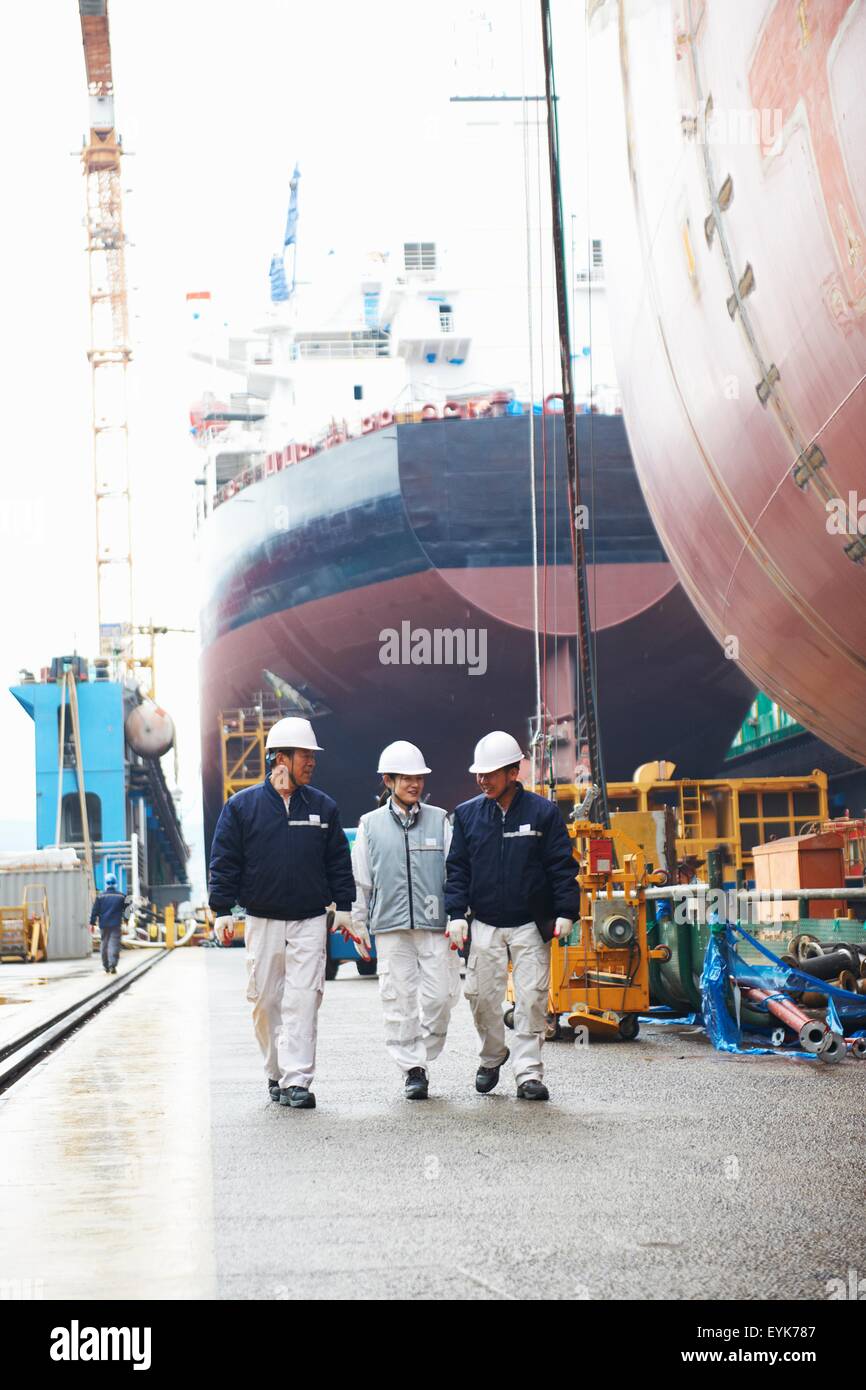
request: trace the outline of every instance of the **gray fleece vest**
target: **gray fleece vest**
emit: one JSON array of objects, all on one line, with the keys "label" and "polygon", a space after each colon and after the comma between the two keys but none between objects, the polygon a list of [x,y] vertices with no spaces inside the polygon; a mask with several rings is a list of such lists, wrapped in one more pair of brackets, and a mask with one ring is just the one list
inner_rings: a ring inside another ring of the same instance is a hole
[{"label": "gray fleece vest", "polygon": [[366,833],[373,888],[369,911],[369,928],[374,934],[401,929],[444,930],[447,920],[444,902],[445,865],[444,830],[447,813],[441,808],[422,804],[409,826],[405,827],[389,802],[362,817]]}]

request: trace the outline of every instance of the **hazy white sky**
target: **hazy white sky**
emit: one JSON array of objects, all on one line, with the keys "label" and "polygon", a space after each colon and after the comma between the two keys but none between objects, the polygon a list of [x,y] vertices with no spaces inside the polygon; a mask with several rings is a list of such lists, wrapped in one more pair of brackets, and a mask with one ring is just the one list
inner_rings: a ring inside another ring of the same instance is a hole
[{"label": "hazy white sky", "polygon": [[[197,615],[192,479],[199,463],[188,435],[188,410],[196,379],[188,358],[187,290],[211,289],[228,316],[254,320],[267,303],[267,268],[284,226],[290,169],[302,166],[299,257],[333,239],[370,249],[378,235],[403,236],[407,215],[449,189],[439,158],[448,97],[460,92],[542,91],[537,0],[495,0],[473,6],[456,0],[316,0],[109,0],[116,117],[126,150],[124,186],[134,361],[130,373],[130,424],[137,620],[194,628]],[[3,610],[0,632],[0,848],[35,842],[32,723],[5,689],[24,666],[37,670],[56,653],[97,651],[88,343],[89,329],[80,144],[89,116],[76,0],[42,0],[10,11],[0,61],[6,197],[0,232],[4,409],[0,474]],[[196,637],[167,636],[158,650],[158,696],[178,724],[185,832],[194,846],[193,879],[201,886]],[[570,208],[582,217],[582,7],[573,0],[554,0],[561,129],[569,170]]]}]

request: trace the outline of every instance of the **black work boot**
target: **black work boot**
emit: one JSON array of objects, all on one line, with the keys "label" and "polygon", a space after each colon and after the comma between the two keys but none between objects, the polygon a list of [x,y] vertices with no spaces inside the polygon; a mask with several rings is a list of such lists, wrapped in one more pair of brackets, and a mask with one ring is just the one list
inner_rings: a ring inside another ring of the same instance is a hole
[{"label": "black work boot", "polygon": [[281,1091],[279,1080],[268,1079],[268,1090],[271,1101],[278,1102],[280,1101]]},{"label": "black work boot", "polygon": [[535,1078],[531,1078],[517,1086],[517,1097],[522,1100],[543,1101],[549,1100],[549,1094],[548,1089],[544,1083],[540,1080]]},{"label": "black work boot", "polygon": [[499,1079],[501,1066],[507,1061],[511,1052],[507,1048],[505,1054],[500,1063],[493,1067],[480,1066],[476,1072],[475,1085],[476,1091],[482,1094],[486,1094],[493,1090],[498,1083]]},{"label": "black work boot", "polygon": [[293,1108],[316,1108],[316,1097],[308,1088],[300,1086],[293,1086],[280,1090],[280,1104]]},{"label": "black work boot", "polygon": [[428,1099],[428,1079],[426,1071],[420,1067],[413,1067],[406,1075],[404,1090],[406,1098],[410,1100]]}]

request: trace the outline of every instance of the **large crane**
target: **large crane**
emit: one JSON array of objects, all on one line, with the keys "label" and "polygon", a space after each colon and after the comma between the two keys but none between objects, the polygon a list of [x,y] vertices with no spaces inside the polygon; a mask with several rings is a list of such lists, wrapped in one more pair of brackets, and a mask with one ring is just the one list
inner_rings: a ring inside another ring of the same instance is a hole
[{"label": "large crane", "polygon": [[82,145],[82,162],[86,188],[86,221],[91,327],[89,359],[91,365],[93,454],[96,533],[97,603],[100,654],[123,666],[132,666],[134,642],[131,514],[127,404],[127,370],[130,354],[121,178],[122,142],[115,129],[114,96],[107,0],[78,0],[90,106],[89,137]]}]

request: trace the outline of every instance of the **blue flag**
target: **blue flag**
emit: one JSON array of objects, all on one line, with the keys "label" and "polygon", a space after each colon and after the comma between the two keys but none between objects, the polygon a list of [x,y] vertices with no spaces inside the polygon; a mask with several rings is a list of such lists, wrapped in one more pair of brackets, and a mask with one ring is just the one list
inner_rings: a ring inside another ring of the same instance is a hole
[{"label": "blue flag", "polygon": [[271,260],[269,275],[270,275],[270,295],[272,302],[283,302],[289,300],[290,294],[287,283],[284,262],[282,256],[274,255]]},{"label": "blue flag", "polygon": [[290,183],[290,200],[284,239],[284,247],[295,243],[298,215],[298,183],[300,175],[298,167],[296,164]]}]

